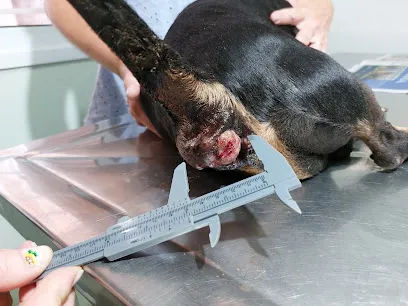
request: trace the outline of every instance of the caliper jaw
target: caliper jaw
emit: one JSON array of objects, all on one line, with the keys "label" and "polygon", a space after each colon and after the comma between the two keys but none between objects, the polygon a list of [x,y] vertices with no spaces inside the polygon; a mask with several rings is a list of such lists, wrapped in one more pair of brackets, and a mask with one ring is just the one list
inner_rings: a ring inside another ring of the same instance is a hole
[{"label": "caliper jaw", "polygon": [[289,192],[293,190],[301,187],[301,183],[288,162],[281,153],[259,136],[255,135],[250,135],[248,137],[256,154],[263,164],[265,170],[268,174],[268,179],[270,179],[275,188],[275,192],[279,199],[287,206],[297,213],[301,214],[301,210],[297,204],[292,198]]}]

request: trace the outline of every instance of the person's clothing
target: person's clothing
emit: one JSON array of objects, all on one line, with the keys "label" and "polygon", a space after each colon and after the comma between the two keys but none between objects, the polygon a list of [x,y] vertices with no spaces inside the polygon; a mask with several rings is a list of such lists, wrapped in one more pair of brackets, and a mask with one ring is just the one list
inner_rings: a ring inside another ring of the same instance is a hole
[{"label": "person's clothing", "polygon": [[[129,112],[123,82],[120,77],[110,71],[106,68],[100,65],[98,71],[95,88],[89,109],[85,120],[85,124],[92,124],[99,121],[115,117],[125,114]],[[170,27],[178,15],[184,8],[196,0],[127,0],[128,3],[137,13],[160,38],[164,38]]]}]

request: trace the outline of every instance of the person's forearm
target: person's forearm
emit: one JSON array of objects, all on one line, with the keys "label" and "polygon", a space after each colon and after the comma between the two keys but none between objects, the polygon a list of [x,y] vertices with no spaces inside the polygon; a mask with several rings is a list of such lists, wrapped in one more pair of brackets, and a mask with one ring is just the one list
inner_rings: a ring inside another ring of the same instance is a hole
[{"label": "person's forearm", "polygon": [[97,35],[71,5],[65,0],[45,0],[45,9],[48,17],[56,28],[72,43],[89,56],[113,72],[121,76],[123,68],[123,65],[121,61]]}]

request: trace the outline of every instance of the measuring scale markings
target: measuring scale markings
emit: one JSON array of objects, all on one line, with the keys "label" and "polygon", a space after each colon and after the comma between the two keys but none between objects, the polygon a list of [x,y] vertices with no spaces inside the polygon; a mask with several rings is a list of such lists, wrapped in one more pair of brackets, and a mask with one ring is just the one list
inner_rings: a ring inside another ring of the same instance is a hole
[{"label": "measuring scale markings", "polygon": [[84,265],[105,258],[112,261],[134,253],[192,231],[208,226],[210,230],[209,238],[212,248],[216,245],[220,236],[221,226],[218,214],[222,213],[275,193],[281,201],[295,211],[301,213],[300,209],[290,195],[289,191],[301,187],[300,183],[293,170],[281,154],[259,136],[249,136],[250,140],[256,153],[263,163],[266,171],[236,183],[191,200],[188,194],[189,190],[185,163],[180,164],[174,172],[168,204],[110,227],[104,234],[73,246],[56,251],[52,260],[47,269],[37,280],[42,278],[53,270],[63,266]]}]

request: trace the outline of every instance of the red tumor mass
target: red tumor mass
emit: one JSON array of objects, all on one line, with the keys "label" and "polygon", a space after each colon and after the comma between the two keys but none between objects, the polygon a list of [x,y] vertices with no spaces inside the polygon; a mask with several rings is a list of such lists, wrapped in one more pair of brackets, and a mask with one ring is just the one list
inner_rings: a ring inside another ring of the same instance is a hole
[{"label": "red tumor mass", "polygon": [[241,141],[239,137],[234,131],[230,130],[228,130],[221,134],[218,139],[218,157],[221,164],[227,164],[233,162],[237,157],[240,151],[241,145]]},{"label": "red tumor mass", "polygon": [[230,140],[224,148],[224,151],[221,153],[220,158],[223,158],[227,156],[230,156],[233,152],[234,147],[234,143],[231,141]]}]

